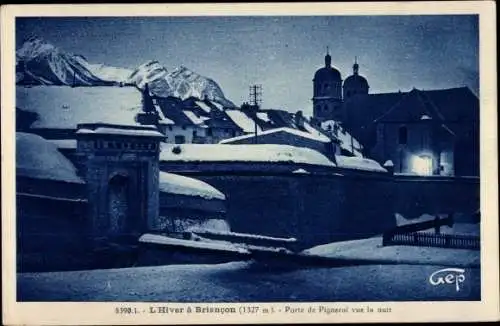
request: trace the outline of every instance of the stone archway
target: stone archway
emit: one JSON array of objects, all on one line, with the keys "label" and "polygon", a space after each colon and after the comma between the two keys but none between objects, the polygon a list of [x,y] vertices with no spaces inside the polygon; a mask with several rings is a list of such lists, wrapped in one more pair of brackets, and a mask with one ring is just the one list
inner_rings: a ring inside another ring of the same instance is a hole
[{"label": "stone archway", "polygon": [[107,200],[107,204],[109,227],[108,234],[118,235],[126,232],[130,211],[129,193],[130,181],[128,176],[123,174],[116,174],[110,178],[108,183]]}]

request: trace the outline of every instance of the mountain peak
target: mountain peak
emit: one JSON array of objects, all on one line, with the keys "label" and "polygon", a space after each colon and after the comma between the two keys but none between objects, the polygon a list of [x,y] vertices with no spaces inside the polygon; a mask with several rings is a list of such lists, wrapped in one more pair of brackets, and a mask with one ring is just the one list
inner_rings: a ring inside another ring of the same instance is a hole
[{"label": "mountain peak", "polygon": [[17,57],[24,59],[29,59],[34,58],[44,53],[51,52],[57,50],[57,48],[43,39],[35,35],[31,35],[31,36],[27,38],[19,50],[16,51]]}]

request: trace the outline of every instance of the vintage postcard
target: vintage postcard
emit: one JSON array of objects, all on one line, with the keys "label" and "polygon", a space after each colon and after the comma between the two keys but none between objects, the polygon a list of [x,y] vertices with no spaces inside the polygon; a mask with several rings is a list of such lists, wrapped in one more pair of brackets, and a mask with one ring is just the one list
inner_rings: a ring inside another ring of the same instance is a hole
[{"label": "vintage postcard", "polygon": [[490,321],[499,319],[496,31],[494,2],[449,2],[313,3],[1,6],[2,71],[2,231],[3,324],[11,325],[299,323],[453,321]]}]

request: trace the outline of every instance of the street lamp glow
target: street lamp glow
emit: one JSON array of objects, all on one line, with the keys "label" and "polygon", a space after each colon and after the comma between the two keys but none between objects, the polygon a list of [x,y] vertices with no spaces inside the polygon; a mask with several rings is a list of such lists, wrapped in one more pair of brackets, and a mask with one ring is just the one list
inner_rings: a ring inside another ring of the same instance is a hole
[{"label": "street lamp glow", "polygon": [[430,175],[432,171],[432,158],[429,156],[425,155],[419,156],[416,155],[412,157],[412,169],[414,173],[421,175]]}]

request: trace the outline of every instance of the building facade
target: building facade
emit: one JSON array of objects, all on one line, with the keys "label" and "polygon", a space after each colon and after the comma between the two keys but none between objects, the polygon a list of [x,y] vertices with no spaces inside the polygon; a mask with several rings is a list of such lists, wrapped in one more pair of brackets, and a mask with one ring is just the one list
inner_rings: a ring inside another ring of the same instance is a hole
[{"label": "building facade", "polygon": [[342,99],[342,80],[340,72],[331,65],[331,57],[327,50],[325,58],[325,66],[317,70],[313,79],[313,116],[321,120],[324,120],[332,118],[340,119]]},{"label": "building facade", "polygon": [[402,92],[370,94],[368,80],[359,74],[359,65],[356,58],[353,67],[353,74],[342,83],[341,73],[331,65],[331,56],[327,53],[324,67],[316,71],[313,81],[313,119],[327,131],[325,124],[337,123],[353,137],[359,141],[364,155],[375,159],[381,164],[392,164],[396,173],[452,176],[456,175],[479,176],[479,99],[466,87],[425,91],[414,89],[409,92]]}]

